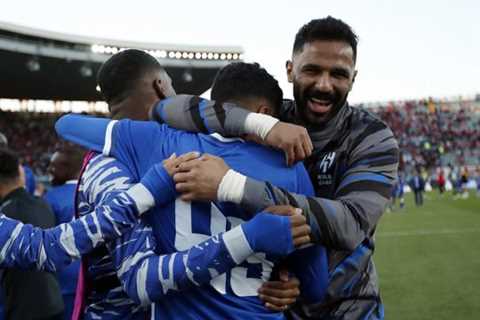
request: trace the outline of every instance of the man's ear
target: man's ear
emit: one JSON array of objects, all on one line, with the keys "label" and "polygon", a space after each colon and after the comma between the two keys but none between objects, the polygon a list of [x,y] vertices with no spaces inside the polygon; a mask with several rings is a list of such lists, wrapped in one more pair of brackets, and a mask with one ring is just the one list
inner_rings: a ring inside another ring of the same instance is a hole
[{"label": "man's ear", "polygon": [[292,74],[293,68],[293,64],[291,60],[287,60],[286,63],[286,69],[288,82],[292,83],[293,81],[293,72]]},{"label": "man's ear", "polygon": [[163,88],[161,80],[157,78],[153,82],[153,88],[159,99],[160,100],[167,98],[163,91]]},{"label": "man's ear", "polygon": [[260,105],[257,109],[256,113],[266,114],[272,116],[273,116],[274,112],[273,111],[269,106],[265,105]]}]

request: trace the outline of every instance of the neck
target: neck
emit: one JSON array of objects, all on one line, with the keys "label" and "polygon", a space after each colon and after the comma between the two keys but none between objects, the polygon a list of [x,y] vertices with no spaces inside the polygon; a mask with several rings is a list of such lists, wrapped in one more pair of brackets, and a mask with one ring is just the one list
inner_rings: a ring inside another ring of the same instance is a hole
[{"label": "neck", "polygon": [[114,117],[117,119],[123,119],[127,118],[133,120],[148,120],[148,109],[152,106],[154,102],[150,102],[150,99],[146,99],[144,96],[138,95],[131,95],[122,101],[118,103],[110,105],[111,110],[117,110],[118,117]]}]

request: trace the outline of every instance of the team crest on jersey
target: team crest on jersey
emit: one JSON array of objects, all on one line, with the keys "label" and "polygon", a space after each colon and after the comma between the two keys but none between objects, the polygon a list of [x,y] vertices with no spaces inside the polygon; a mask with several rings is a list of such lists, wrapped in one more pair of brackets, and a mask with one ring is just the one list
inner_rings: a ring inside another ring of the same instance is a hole
[{"label": "team crest on jersey", "polygon": [[332,174],[328,173],[333,164],[335,160],[336,153],[334,152],[328,152],[322,159],[319,163],[318,166],[318,173],[317,177],[319,186],[320,185],[328,185],[332,184],[333,180]]}]

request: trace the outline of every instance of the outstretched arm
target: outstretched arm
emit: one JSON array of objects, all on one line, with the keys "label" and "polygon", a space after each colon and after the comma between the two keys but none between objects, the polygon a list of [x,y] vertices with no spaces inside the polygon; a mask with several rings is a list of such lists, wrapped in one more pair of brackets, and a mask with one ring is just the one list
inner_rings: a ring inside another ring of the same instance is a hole
[{"label": "outstretched arm", "polygon": [[135,185],[125,192],[120,193],[103,205],[98,207],[91,213],[69,223],[62,224],[54,228],[45,230],[10,219],[3,215],[0,216],[0,267],[16,267],[24,269],[30,269],[45,270],[54,272],[63,267],[70,264],[73,259],[78,259],[82,256],[106,241],[117,238],[133,227],[137,222],[138,217],[156,204],[161,205],[174,198],[172,183],[168,184],[170,178],[166,172],[162,171],[160,166],[155,166],[145,176],[140,183]]}]

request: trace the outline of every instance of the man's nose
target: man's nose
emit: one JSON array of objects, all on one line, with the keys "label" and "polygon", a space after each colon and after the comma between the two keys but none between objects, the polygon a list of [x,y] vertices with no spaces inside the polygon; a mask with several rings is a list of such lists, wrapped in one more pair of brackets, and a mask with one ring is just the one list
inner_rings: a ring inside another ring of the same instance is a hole
[{"label": "man's nose", "polygon": [[322,92],[331,92],[333,89],[331,78],[328,72],[322,72],[318,77],[316,80],[316,89]]}]

